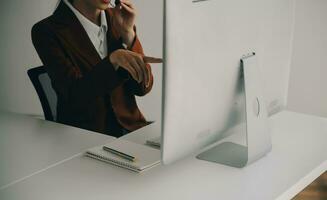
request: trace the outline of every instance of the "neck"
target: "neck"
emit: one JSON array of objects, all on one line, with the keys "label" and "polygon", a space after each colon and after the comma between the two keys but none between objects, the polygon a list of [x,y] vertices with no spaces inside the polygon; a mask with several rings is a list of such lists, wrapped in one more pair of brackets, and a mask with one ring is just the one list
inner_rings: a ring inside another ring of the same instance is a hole
[{"label": "neck", "polygon": [[72,4],[78,11],[88,19],[95,24],[97,24],[99,26],[101,24],[100,20],[100,16],[101,10],[91,6],[92,5],[87,4],[87,2],[82,0],[74,0]]}]

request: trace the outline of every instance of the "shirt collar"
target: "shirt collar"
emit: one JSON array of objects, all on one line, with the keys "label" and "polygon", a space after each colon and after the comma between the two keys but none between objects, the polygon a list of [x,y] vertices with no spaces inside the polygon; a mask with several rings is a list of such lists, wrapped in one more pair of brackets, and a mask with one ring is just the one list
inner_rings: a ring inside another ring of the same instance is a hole
[{"label": "shirt collar", "polygon": [[100,18],[101,24],[100,26],[97,25],[92,22],[83,15],[75,8],[74,8],[68,0],[63,0],[65,4],[69,7],[78,19],[82,25],[86,30],[87,32],[91,31],[95,33],[96,34],[98,34],[99,29],[102,28],[103,28],[105,32],[108,30],[107,19],[106,20],[106,15],[104,10],[101,10]]}]

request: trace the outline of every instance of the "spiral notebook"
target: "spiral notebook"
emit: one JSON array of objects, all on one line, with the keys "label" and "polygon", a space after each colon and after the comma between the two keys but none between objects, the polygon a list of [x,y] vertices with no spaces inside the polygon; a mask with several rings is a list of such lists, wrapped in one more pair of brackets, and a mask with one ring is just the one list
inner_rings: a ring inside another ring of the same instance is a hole
[{"label": "spiral notebook", "polygon": [[124,168],[137,172],[142,172],[155,166],[160,164],[160,159],[161,157],[160,150],[156,149],[143,145],[131,142],[121,139],[114,140],[115,141],[105,145],[107,147],[132,156],[136,158],[135,161],[130,161],[119,156],[115,154],[103,150],[103,145],[95,147],[87,150],[85,154],[87,156],[93,158]]}]

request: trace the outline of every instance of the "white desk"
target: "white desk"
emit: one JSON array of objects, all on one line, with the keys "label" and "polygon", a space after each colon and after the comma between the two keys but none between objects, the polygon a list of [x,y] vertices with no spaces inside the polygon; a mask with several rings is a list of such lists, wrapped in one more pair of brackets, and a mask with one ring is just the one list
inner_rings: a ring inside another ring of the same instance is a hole
[{"label": "white desk", "polygon": [[7,187],[24,179],[32,175],[40,172],[59,163],[71,158],[91,147],[109,142],[116,138],[68,126],[29,117],[23,115],[0,112],[0,189]]},{"label": "white desk", "polygon": [[[98,200],[117,199],[121,200],[128,199],[192,199],[219,200],[239,199],[254,200],[289,199],[301,190],[327,169],[327,119],[304,115],[285,111],[272,117],[271,122],[273,146],[273,151],[261,160],[243,169],[238,169],[198,160],[193,155],[170,166],[159,166],[141,174],[136,173],[85,157],[79,156],[31,177],[0,191],[0,199],[9,200],[77,199],[82,200],[94,199]],[[137,134],[142,138],[153,134],[154,125],[139,130],[127,137],[134,141],[143,143],[145,139],[138,139]]]}]

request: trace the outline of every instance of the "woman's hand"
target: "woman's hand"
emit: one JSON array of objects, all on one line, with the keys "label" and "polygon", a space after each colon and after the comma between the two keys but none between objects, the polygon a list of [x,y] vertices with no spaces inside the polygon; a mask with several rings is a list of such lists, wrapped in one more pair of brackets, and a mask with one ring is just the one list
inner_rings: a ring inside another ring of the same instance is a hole
[{"label": "woman's hand", "polygon": [[151,57],[145,56],[135,53],[135,52],[123,49],[119,49],[115,51],[109,56],[110,61],[113,65],[121,67],[128,71],[129,73],[133,78],[135,80],[140,84],[143,80],[145,84],[147,86],[148,86],[150,82],[151,73],[146,66],[147,63],[162,63],[162,59],[158,58]]},{"label": "woman's hand", "polygon": [[135,33],[133,28],[135,23],[136,13],[136,11],[134,5],[128,0],[120,0],[120,4],[116,5],[116,6],[113,10],[113,22],[115,27],[117,27],[120,34],[124,40],[125,44],[126,43],[129,47],[132,42],[135,36]]}]

